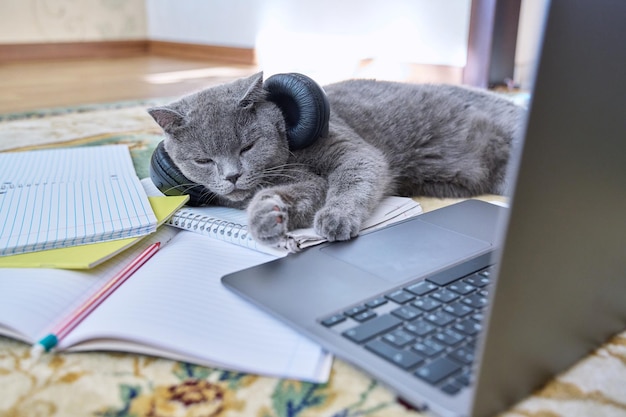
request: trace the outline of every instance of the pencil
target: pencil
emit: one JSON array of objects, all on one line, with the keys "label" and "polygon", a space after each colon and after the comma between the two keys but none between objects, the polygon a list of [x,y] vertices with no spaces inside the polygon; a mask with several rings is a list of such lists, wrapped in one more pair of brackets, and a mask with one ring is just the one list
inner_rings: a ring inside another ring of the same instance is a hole
[{"label": "pencil", "polygon": [[132,275],[160,249],[160,242],[156,242],[147,247],[141,254],[122,270],[118,273],[71,314],[57,325],[51,332],[32,346],[31,351],[31,355],[34,359],[38,357],[44,352],[48,352],[58,345],[59,342],[65,337],[100,304]]}]

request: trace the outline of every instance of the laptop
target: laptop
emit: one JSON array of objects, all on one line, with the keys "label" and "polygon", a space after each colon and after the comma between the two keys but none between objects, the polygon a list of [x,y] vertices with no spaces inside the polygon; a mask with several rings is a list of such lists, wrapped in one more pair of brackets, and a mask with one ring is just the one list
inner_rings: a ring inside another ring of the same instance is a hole
[{"label": "laptop", "polygon": [[348,241],[321,245],[297,254],[222,277],[222,284],[379,380],[416,408],[434,416],[490,416],[507,409],[626,327],[626,62],[626,24],[626,2],[619,0],[553,0],[549,6],[521,156],[510,165],[515,188],[509,209],[474,199],[436,210]]}]

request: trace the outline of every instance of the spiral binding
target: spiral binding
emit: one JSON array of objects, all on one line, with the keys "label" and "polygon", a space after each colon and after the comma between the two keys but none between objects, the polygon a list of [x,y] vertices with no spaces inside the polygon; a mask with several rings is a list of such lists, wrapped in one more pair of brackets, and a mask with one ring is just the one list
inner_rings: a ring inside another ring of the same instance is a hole
[{"label": "spiral binding", "polygon": [[215,237],[220,239],[229,241],[238,240],[243,243],[248,242],[253,242],[252,238],[248,233],[247,226],[233,222],[209,216],[186,211],[182,211],[173,216],[167,223],[176,227]]},{"label": "spiral binding", "polygon": [[66,183],[62,180],[56,181],[40,180],[36,180],[31,182],[15,182],[7,181],[0,183],[0,194],[5,194],[12,190],[25,188],[51,185],[60,184]]}]

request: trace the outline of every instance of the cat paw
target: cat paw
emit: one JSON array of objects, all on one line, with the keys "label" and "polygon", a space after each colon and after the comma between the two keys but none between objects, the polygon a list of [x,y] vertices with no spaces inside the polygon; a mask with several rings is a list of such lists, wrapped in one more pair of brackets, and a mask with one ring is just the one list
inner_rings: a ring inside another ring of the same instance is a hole
[{"label": "cat paw", "polygon": [[281,242],[285,239],[288,228],[288,215],[287,206],[279,196],[275,194],[269,195],[259,195],[253,199],[248,208],[248,218],[249,230],[254,239],[264,244],[271,245],[275,245]]},{"label": "cat paw", "polygon": [[315,217],[314,224],[315,231],[320,235],[330,241],[337,241],[348,240],[357,236],[359,232],[361,224],[360,219],[356,216],[348,214],[341,210],[336,208],[327,208],[320,209]]}]

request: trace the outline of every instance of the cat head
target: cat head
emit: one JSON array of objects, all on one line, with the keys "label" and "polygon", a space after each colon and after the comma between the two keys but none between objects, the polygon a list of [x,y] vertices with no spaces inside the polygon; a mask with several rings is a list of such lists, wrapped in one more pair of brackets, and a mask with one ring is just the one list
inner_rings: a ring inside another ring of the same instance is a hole
[{"label": "cat head", "polygon": [[307,146],[328,131],[329,106],[324,91],[307,77],[300,74],[281,74],[270,77],[264,84],[262,72],[250,77],[188,95],[169,105],[148,109],[149,113],[165,132],[164,148],[167,153],[180,172],[192,182],[202,185],[212,193],[233,202],[245,201],[273,175],[279,175],[280,167],[286,163],[292,150]]}]

